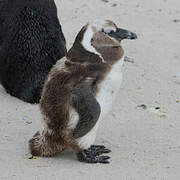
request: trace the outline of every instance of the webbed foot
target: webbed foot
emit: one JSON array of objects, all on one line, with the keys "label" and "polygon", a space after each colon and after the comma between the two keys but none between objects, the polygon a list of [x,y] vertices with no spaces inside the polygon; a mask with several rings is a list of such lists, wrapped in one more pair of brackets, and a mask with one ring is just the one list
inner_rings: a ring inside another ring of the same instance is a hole
[{"label": "webbed foot", "polygon": [[100,156],[100,155],[105,153],[109,153],[112,151],[108,149],[101,145],[92,145],[91,147],[87,149],[82,151],[82,152],[77,153],[77,157],[80,162],[93,163],[109,163],[108,159],[110,159],[110,157],[108,156]]}]

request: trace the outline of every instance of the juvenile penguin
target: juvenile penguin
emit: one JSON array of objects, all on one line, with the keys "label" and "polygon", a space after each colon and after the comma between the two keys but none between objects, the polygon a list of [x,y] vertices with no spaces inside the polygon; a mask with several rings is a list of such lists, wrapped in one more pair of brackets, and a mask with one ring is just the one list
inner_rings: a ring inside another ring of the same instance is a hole
[{"label": "juvenile penguin", "polygon": [[124,59],[124,52],[121,46],[121,40],[126,39],[135,39],[137,38],[136,34],[126,30],[118,28],[112,21],[106,20],[100,20],[98,21],[94,21],[84,26],[78,34],[72,47],[67,54],[67,57],[57,62],[50,72],[45,83],[40,103],[40,109],[43,116],[44,124],[44,130],[41,132],[37,132],[29,142],[30,151],[33,155],[40,156],[53,156],[58,154],[65,149],[70,149],[75,152],[79,161],[90,163],[108,163],[109,156],[103,156],[102,154],[111,152],[102,145],[93,145],[95,140],[96,134],[100,121],[105,118],[108,113],[111,109],[112,104],[119,90],[122,80],[122,75],[121,70]]},{"label": "juvenile penguin", "polygon": [[0,3],[0,82],[8,93],[9,93],[13,96],[17,97],[24,101],[31,103],[38,103],[40,99],[43,84],[48,73],[54,64],[61,58],[65,55],[66,51],[65,43],[65,39],[62,31],[61,26],[57,17],[57,9],[54,0],[2,0]]}]

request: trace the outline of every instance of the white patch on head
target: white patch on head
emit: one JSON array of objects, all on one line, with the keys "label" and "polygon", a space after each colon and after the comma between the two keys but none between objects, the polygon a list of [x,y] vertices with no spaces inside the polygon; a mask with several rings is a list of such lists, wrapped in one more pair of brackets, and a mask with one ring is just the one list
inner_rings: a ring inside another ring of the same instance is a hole
[{"label": "white patch on head", "polygon": [[102,56],[99,52],[97,52],[95,48],[92,46],[91,41],[93,37],[94,33],[91,26],[89,26],[84,34],[84,36],[82,42],[83,47],[88,51],[98,55],[102,60],[102,62],[105,62],[104,58]]},{"label": "white patch on head", "polygon": [[100,31],[101,31],[103,28],[105,32],[108,33],[112,31],[116,31],[116,27],[114,23],[111,21],[100,19],[96,19],[98,20],[95,20],[89,23],[90,25],[96,27],[97,30]]},{"label": "white patch on head", "polygon": [[[104,63],[105,61],[101,54],[95,49],[91,43],[91,41],[95,32],[94,31],[93,29],[95,29],[96,32],[101,32],[102,30],[107,33],[111,32],[112,31],[116,31],[117,27],[113,22],[108,20],[103,20],[99,19],[88,23],[88,27],[84,34],[84,36],[82,42],[83,47],[88,51],[98,55],[102,60]],[[111,38],[110,36],[108,37],[114,40],[114,38]]]}]

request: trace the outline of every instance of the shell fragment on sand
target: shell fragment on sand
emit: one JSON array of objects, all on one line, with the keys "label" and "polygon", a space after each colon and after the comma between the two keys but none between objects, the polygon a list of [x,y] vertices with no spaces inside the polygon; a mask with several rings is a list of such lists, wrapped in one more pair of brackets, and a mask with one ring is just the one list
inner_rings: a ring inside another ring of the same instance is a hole
[{"label": "shell fragment on sand", "polygon": [[37,157],[33,156],[28,157],[29,160],[37,160]]},{"label": "shell fragment on sand", "polygon": [[159,117],[166,117],[167,109],[166,108],[154,107],[150,107],[149,109],[148,107],[149,112],[151,112],[155,114]]},{"label": "shell fragment on sand", "polygon": [[166,118],[167,109],[166,108],[156,107],[148,107],[147,105],[143,104],[139,105],[135,108],[141,108],[143,110],[147,110],[152,113],[158,116],[158,117],[162,117]]},{"label": "shell fragment on sand", "polygon": [[134,63],[134,60],[133,59],[126,56],[124,58],[125,63],[126,62]]}]

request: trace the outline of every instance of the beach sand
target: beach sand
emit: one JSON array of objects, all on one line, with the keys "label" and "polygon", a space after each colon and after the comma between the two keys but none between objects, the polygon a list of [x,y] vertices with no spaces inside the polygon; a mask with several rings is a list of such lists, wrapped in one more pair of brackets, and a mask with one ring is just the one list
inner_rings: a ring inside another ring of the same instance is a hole
[{"label": "beach sand", "polygon": [[98,133],[96,140],[96,144],[103,144],[107,147],[112,150],[110,164],[87,164],[78,162],[74,154],[70,152],[66,152],[56,157],[50,158],[45,158],[29,159],[28,141],[36,131],[42,128],[42,120],[38,105],[31,105],[23,102],[7,94],[1,86],[0,89],[0,180],[180,180],[180,0],[107,0],[91,0],[87,1],[77,0],[56,0],[58,8],[58,13],[63,30],[67,40],[67,48],[71,47],[75,37],[81,28],[85,23],[94,19],[109,19],[115,21],[119,27],[128,29],[137,33],[138,39],[134,41],[124,40],[123,45],[126,55],[134,59],[134,63],[125,63],[123,71],[123,85],[120,90],[112,111],[107,118],[102,121]]}]

